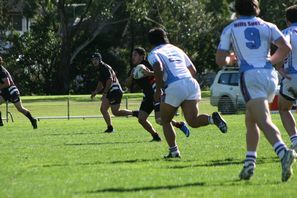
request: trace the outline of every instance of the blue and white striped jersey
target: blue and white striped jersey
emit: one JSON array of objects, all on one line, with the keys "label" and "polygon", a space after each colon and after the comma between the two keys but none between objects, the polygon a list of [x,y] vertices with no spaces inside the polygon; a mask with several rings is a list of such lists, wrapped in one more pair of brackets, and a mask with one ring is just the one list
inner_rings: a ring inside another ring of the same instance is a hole
[{"label": "blue and white striped jersey", "polygon": [[270,60],[270,45],[274,42],[281,38],[284,38],[284,36],[278,28],[273,24],[265,21],[258,17],[252,16],[242,16],[227,26],[222,33],[220,43],[217,50],[231,51],[229,50],[233,49],[237,57],[240,68],[240,71],[244,71],[252,69],[267,68],[271,68],[273,67],[269,60]]},{"label": "blue and white striped jersey", "polygon": [[297,74],[297,23],[293,23],[290,27],[287,28],[282,31],[285,36],[285,39],[290,43],[292,47],[292,51],[289,54],[285,61],[284,67],[287,73],[292,74]]},{"label": "blue and white striped jersey", "polygon": [[165,84],[166,85],[179,80],[181,79],[193,77],[187,67],[192,66],[193,64],[189,58],[184,52],[184,51],[177,47],[173,45],[169,44],[164,44],[156,47],[150,52],[148,56],[148,60],[152,66],[157,62],[162,66],[164,71],[163,80]]}]

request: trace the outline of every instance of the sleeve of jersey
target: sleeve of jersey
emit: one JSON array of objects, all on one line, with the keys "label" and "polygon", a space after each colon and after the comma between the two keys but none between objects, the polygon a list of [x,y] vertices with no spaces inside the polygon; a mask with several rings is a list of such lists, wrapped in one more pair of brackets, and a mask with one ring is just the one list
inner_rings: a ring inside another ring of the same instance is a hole
[{"label": "sleeve of jersey", "polygon": [[188,67],[192,66],[193,64],[189,57],[184,53],[184,55],[187,68]]},{"label": "sleeve of jersey", "polygon": [[230,51],[231,47],[231,30],[230,26],[229,26],[225,28],[222,33],[220,38],[220,42],[218,46],[217,50],[224,51]]},{"label": "sleeve of jersey", "polygon": [[155,63],[161,63],[161,62],[157,54],[153,52],[151,52],[148,57],[148,62],[151,63],[149,64],[153,66]]},{"label": "sleeve of jersey", "polygon": [[277,42],[278,40],[282,38],[285,39],[286,42],[288,40],[286,39],[285,38],[282,32],[278,29],[276,25],[271,25],[271,27],[272,39],[273,43]]}]

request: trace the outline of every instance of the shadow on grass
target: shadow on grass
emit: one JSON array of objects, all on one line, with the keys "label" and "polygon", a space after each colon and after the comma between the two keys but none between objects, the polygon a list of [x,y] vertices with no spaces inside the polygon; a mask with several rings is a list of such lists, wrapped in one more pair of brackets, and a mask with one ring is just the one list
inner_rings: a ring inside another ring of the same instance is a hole
[{"label": "shadow on grass", "polygon": [[83,135],[88,135],[99,134],[95,132],[92,133],[64,133],[66,134],[60,133],[46,134],[42,135],[45,136],[68,136]]},{"label": "shadow on grass", "polygon": [[125,160],[121,160],[105,162],[99,161],[91,162],[87,162],[69,163],[65,163],[57,164],[59,163],[53,164],[44,164],[40,166],[44,167],[56,167],[73,166],[91,166],[95,165],[112,164],[125,164],[142,163],[157,161],[158,161],[162,160],[158,158],[156,159],[139,159]]},{"label": "shadow on grass", "polygon": [[117,144],[141,144],[149,142],[147,141],[133,141],[129,142],[95,142],[79,143],[64,143],[64,146],[85,146],[100,145],[108,145],[112,144],[110,145]]},{"label": "shadow on grass", "polygon": [[199,182],[182,184],[180,185],[173,185],[153,186],[140,187],[130,188],[121,188],[123,187],[117,188],[105,188],[91,191],[81,192],[84,193],[90,194],[101,193],[119,193],[134,192],[142,191],[163,190],[172,190],[180,188],[189,187],[216,187],[237,186],[247,185],[252,186],[260,186],[269,185],[280,184],[281,182],[272,181],[267,183],[255,183],[248,181],[235,180],[231,180],[231,181],[218,182],[212,183]]},{"label": "shadow on grass", "polygon": [[192,183],[180,185],[176,185],[158,186],[151,186],[145,187],[127,188],[110,188],[100,189],[92,191],[87,191],[84,193],[90,193],[88,194],[96,193],[113,192],[119,192],[117,193],[126,192],[131,192],[142,191],[159,190],[168,190],[180,188],[187,187],[199,186],[203,186],[206,184],[203,182],[195,182],[197,183]]},{"label": "shadow on grass", "polygon": [[[238,165],[243,165],[244,160],[235,159],[231,158],[225,158],[227,159],[219,160],[213,160],[203,164],[197,164],[181,165],[171,166],[165,168],[181,169],[193,167],[210,167],[221,166]],[[257,164],[272,163],[278,163],[279,161],[280,160],[276,157],[272,157],[274,158],[258,158],[257,160]]]}]

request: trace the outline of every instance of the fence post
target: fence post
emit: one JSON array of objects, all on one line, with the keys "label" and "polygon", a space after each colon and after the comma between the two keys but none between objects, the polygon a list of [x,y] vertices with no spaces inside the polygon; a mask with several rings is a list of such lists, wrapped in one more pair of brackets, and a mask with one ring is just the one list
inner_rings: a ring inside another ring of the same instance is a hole
[{"label": "fence post", "polygon": [[8,117],[9,113],[8,108],[8,101],[6,101],[6,121],[7,123],[9,118]]},{"label": "fence post", "polygon": [[70,118],[70,94],[68,94],[67,101],[67,117],[69,121]]}]

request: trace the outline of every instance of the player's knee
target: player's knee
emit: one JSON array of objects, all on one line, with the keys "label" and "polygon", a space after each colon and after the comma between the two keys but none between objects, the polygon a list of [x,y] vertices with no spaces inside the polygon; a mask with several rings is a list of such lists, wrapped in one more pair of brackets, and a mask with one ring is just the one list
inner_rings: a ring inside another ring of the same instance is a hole
[{"label": "player's knee", "polygon": [[156,118],[155,120],[157,124],[162,125],[162,121],[161,118]]}]

